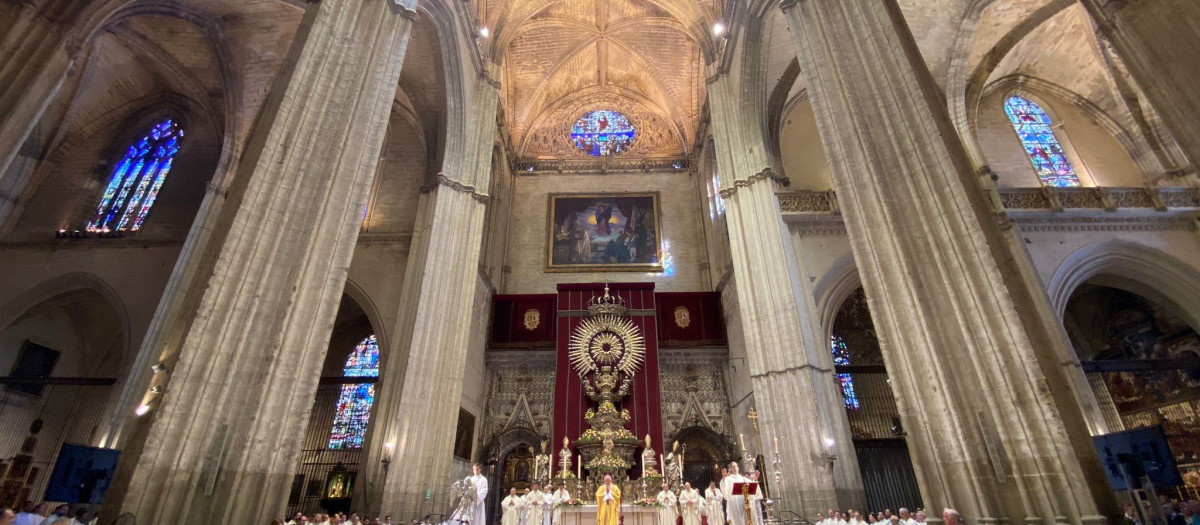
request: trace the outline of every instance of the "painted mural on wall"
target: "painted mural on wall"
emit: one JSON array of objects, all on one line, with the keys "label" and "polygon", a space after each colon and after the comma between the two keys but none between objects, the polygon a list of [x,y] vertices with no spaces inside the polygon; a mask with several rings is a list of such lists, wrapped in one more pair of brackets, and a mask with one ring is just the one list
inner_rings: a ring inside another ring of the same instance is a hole
[{"label": "painted mural on wall", "polygon": [[661,224],[657,193],[635,194],[552,194],[549,198],[550,218],[548,227],[547,270],[560,272],[583,271],[662,271]]}]

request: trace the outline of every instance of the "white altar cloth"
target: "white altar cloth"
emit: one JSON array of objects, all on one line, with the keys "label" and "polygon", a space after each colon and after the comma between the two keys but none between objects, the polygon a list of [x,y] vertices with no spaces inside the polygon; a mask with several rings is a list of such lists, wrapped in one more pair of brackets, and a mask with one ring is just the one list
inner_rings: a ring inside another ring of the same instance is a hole
[{"label": "white altar cloth", "polygon": [[[645,507],[623,504],[621,508],[621,514],[624,519],[624,525],[658,525],[658,507]],[[582,506],[563,506],[563,525],[596,525],[597,505],[584,505]]]}]

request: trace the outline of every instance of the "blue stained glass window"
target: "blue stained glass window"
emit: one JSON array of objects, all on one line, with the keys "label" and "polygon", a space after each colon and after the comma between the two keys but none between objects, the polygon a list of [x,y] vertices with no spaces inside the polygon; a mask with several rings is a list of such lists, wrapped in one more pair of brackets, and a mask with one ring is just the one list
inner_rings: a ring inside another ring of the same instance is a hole
[{"label": "blue stained glass window", "polygon": [[171,119],[165,119],[152,127],[145,135],[128,147],[123,157],[116,164],[95,213],[85,229],[94,232],[121,231],[137,231],[142,225],[172,167],[174,158],[180,147],[184,134],[182,127]]},{"label": "blue stained glass window", "polygon": [[[362,447],[374,399],[374,384],[362,383],[360,384],[344,384],[340,393],[328,447],[330,449],[356,449]],[[344,377],[379,377],[379,350],[376,335],[371,335],[359,343],[347,359],[344,369]]]},{"label": "blue stained glass window", "polygon": [[[838,373],[836,375],[841,387],[845,408],[851,410],[856,410],[860,408],[860,402],[857,397],[854,386],[852,375],[848,373]],[[844,341],[840,336],[835,334],[831,336],[831,348],[835,366],[848,366],[851,364],[849,351]]]},{"label": "blue stained glass window", "polygon": [[1058,140],[1053,129],[1050,118],[1037,103],[1019,96],[1010,96],[1005,103],[1005,110],[1038,176],[1044,185],[1059,187],[1075,187],[1081,185],[1080,181]]},{"label": "blue stained glass window", "polygon": [[619,154],[629,149],[636,135],[636,130],[627,117],[617,112],[608,110],[599,110],[585,114],[576,122],[571,131],[571,140],[579,149],[592,156],[605,156]]}]

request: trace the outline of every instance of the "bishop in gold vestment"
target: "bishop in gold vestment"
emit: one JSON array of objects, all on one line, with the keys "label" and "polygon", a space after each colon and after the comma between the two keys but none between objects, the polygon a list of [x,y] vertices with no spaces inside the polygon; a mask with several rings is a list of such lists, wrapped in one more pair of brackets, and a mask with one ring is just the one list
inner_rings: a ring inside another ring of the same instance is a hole
[{"label": "bishop in gold vestment", "polygon": [[605,475],[603,485],[598,488],[596,495],[597,507],[597,525],[618,525],[619,521],[621,500],[621,493],[619,487],[612,484],[612,479],[610,475]]}]

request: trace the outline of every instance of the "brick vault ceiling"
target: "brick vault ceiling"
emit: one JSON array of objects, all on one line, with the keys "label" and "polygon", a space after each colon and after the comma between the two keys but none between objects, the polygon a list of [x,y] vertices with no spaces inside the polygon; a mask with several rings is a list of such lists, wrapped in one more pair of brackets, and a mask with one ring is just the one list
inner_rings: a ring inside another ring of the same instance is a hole
[{"label": "brick vault ceiling", "polygon": [[699,38],[705,38],[703,28],[710,26],[716,4],[711,0],[484,0],[479,3],[480,19],[491,30],[490,50],[503,66],[502,99],[514,149],[520,157],[560,158],[584,156],[569,143],[569,129],[582,114],[597,109],[613,109],[626,114],[638,129],[638,139],[626,155],[654,157],[688,154],[695,136],[704,95],[703,62]]}]

